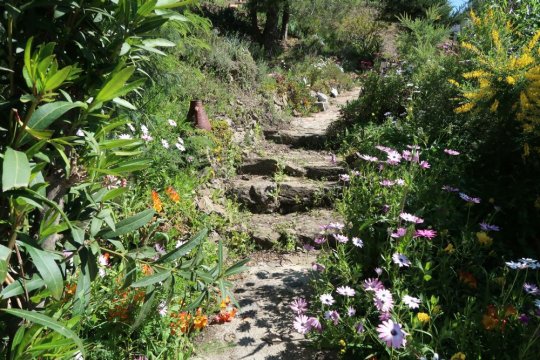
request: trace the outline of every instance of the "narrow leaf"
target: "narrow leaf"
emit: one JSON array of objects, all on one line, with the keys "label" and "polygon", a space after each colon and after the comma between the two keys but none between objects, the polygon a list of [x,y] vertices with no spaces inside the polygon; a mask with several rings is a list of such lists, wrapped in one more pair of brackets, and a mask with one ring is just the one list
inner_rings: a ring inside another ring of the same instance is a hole
[{"label": "narrow leaf", "polygon": [[28,159],[25,153],[14,150],[8,147],[4,156],[2,178],[2,190],[7,191],[11,189],[23,187],[27,187],[30,181],[31,169]]},{"label": "narrow leaf", "polygon": [[161,282],[165,280],[170,276],[171,276],[171,272],[172,271],[168,270],[166,271],[160,272],[150,276],[145,277],[131,284],[130,286],[135,288],[140,287],[144,287],[155,284],[159,282]]},{"label": "narrow leaf", "polygon": [[10,314],[24,319],[31,322],[44,326],[51,329],[64,336],[72,340],[77,346],[81,352],[82,356],[85,357],[85,351],[83,343],[79,337],[70,329],[66,327],[61,323],[46,315],[33,311],[29,311],[21,309],[13,309],[1,309],[5,312]]},{"label": "narrow leaf", "polygon": [[153,217],[155,213],[153,209],[147,209],[129,218],[125,219],[121,221],[116,224],[116,229],[105,232],[102,236],[105,238],[115,238],[122,235],[129,233],[138,229],[150,222]]},{"label": "narrow leaf", "polygon": [[157,260],[156,263],[160,263],[169,262],[173,261],[182,257],[188,253],[197,246],[206,238],[208,230],[205,228],[198,233],[191,239],[186,243],[179,247],[166,254]]},{"label": "narrow leaf", "polygon": [[54,298],[58,300],[61,298],[63,290],[63,277],[59,267],[54,258],[53,254],[23,243],[23,245],[30,255],[33,261],[33,262],[48,288]]}]

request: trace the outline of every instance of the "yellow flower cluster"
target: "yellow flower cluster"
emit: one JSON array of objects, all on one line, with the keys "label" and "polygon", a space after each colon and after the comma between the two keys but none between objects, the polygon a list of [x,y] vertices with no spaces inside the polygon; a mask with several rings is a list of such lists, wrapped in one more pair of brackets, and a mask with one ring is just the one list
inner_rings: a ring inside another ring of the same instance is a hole
[{"label": "yellow flower cluster", "polygon": [[462,84],[450,78],[449,82],[461,90],[463,101],[455,110],[456,113],[465,113],[475,111],[487,111],[515,118],[521,122],[524,132],[540,132],[540,74],[540,30],[527,41],[523,41],[524,45],[517,49],[510,36],[513,28],[504,11],[491,9],[480,17],[471,10],[470,17],[475,33],[485,34],[485,38],[489,39],[489,44],[478,42],[462,42],[462,48],[471,52],[473,60],[479,68],[466,72],[462,75],[465,80]]}]

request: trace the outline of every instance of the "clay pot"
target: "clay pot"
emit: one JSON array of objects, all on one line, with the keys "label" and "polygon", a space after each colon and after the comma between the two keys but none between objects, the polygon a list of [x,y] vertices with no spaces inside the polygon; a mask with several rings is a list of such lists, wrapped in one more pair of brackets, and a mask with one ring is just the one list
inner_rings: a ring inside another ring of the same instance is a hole
[{"label": "clay pot", "polygon": [[187,116],[188,121],[192,121],[197,128],[209,131],[211,131],[211,125],[209,121],[208,117],[204,109],[203,104],[201,100],[192,100],[190,103],[190,107]]}]

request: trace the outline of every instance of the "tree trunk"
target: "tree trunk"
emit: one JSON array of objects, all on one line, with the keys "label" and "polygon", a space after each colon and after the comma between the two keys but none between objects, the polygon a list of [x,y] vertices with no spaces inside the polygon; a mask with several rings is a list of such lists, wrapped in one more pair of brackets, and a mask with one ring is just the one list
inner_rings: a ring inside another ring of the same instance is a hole
[{"label": "tree trunk", "polygon": [[250,22],[254,39],[256,42],[260,42],[261,33],[260,32],[258,25],[258,18],[257,5],[256,1],[251,1],[248,5]]},{"label": "tree trunk", "polygon": [[290,18],[290,5],[288,0],[284,4],[283,12],[282,16],[281,31],[280,37],[282,41],[286,41],[288,37],[288,29]]},{"label": "tree trunk", "polygon": [[267,53],[273,53],[276,47],[279,34],[278,28],[279,22],[279,7],[274,5],[269,5],[266,12],[266,17],[267,17],[263,34],[263,45]]}]

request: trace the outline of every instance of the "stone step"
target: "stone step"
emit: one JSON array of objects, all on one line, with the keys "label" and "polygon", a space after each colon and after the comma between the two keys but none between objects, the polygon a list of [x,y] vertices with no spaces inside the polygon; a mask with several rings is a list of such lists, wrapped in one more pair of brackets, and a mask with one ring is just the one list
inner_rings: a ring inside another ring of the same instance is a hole
[{"label": "stone step", "polygon": [[268,129],[263,131],[265,138],[278,144],[282,144],[289,145],[296,148],[319,149],[324,148],[327,138],[326,131],[320,132],[303,132],[296,130],[280,130]]},{"label": "stone step", "polygon": [[331,199],[342,190],[338,182],[326,181],[314,181],[307,179],[286,177],[278,183],[269,177],[243,175],[230,181],[229,186],[228,194],[239,202],[243,206],[253,213],[276,213],[286,214],[294,212],[303,212],[316,207],[326,207],[331,205]]},{"label": "stone step", "polygon": [[328,152],[321,152],[293,149],[283,145],[274,145],[265,149],[262,154],[250,154],[244,159],[242,164],[237,170],[239,174],[271,176],[279,172],[292,177],[306,177],[310,179],[317,180],[325,179],[328,180],[338,180],[340,174],[348,173],[347,172],[345,163]]},{"label": "stone step", "polygon": [[299,246],[306,244],[313,244],[313,240],[321,233],[321,225],[323,225],[338,221],[341,221],[341,217],[332,210],[324,209],[316,209],[306,213],[293,213],[285,215],[273,214],[252,214],[249,223],[249,232],[257,245],[264,249],[268,249],[292,240]]}]

